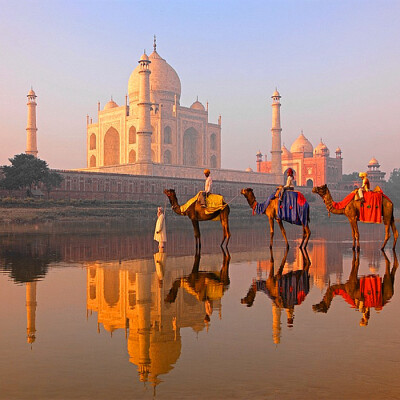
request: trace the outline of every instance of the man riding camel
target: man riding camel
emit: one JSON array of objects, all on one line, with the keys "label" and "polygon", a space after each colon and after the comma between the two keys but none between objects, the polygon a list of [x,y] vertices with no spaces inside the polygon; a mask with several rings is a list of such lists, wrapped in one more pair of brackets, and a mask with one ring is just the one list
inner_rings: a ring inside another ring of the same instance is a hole
[{"label": "man riding camel", "polygon": [[365,200],[364,199],[363,193],[364,191],[366,192],[370,191],[370,183],[368,178],[367,177],[367,173],[363,172],[360,172],[359,175],[360,178],[362,178],[362,185],[358,190],[358,194],[362,204]]},{"label": "man riding camel", "polygon": [[280,200],[282,200],[284,193],[287,190],[293,191],[294,189],[294,174],[292,169],[290,167],[287,171],[287,180],[285,185],[278,188],[276,193],[276,197],[279,197]]},{"label": "man riding camel", "polygon": [[199,195],[198,200],[202,207],[206,207],[206,197],[211,193],[212,185],[212,179],[210,175],[210,171],[209,169],[205,169],[204,172],[205,178],[206,176],[205,186],[205,190],[200,192]]}]

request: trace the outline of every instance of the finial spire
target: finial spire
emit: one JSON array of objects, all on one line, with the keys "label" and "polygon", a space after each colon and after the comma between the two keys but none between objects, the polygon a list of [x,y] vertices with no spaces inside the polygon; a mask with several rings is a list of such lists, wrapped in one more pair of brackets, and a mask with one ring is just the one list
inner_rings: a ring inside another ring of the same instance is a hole
[{"label": "finial spire", "polygon": [[154,51],[155,53],[156,51],[156,45],[157,47],[156,40],[156,35],[154,35],[153,45]]}]

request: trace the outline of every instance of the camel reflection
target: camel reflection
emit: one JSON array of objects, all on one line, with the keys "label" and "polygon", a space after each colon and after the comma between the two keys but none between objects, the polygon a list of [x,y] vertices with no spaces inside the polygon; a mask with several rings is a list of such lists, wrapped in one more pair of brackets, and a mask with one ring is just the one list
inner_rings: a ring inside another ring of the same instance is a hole
[{"label": "camel reflection", "polygon": [[370,309],[373,308],[380,310],[387,304],[394,294],[394,280],[398,265],[398,259],[395,251],[393,251],[393,266],[390,271],[390,261],[385,252],[382,251],[386,264],[384,277],[382,279],[377,273],[362,277],[358,277],[358,273],[360,261],[360,253],[353,251],[352,267],[348,281],[344,284],[337,284],[329,286],[321,302],[317,304],[313,305],[313,311],[327,313],[335,296],[340,295],[351,306],[362,313],[362,317],[360,321],[360,326],[367,326],[370,318]]},{"label": "camel reflection", "polygon": [[191,295],[199,302],[204,303],[205,315],[204,322],[207,326],[210,321],[210,317],[213,311],[213,305],[215,301],[220,301],[224,293],[228,288],[230,283],[229,276],[229,272],[230,254],[221,249],[223,254],[223,263],[220,271],[213,271],[211,272],[199,270],[201,256],[200,252],[196,252],[194,259],[193,267],[191,273],[187,276],[175,280],[168,294],[165,299],[165,303],[174,303],[178,294],[179,288],[183,288],[187,293]]},{"label": "camel reflection", "polygon": [[306,249],[300,249],[302,255],[303,265],[302,269],[283,274],[283,270],[286,263],[288,252],[287,248],[278,270],[275,275],[274,258],[272,249],[270,249],[270,268],[268,278],[263,280],[261,274],[252,283],[246,296],[240,302],[250,308],[253,304],[258,291],[264,292],[272,301],[273,325],[273,340],[275,344],[280,343],[281,331],[281,313],[282,309],[286,309],[288,327],[292,327],[294,322],[294,307],[302,303],[309,292],[310,286],[310,279],[309,270],[311,263]]},{"label": "camel reflection", "polygon": [[[212,314],[212,308],[220,310],[220,298],[229,283],[228,272],[230,257],[225,254],[221,272],[207,272],[199,271],[200,254],[195,256],[195,265],[186,257],[167,257],[167,253],[159,252],[150,259],[122,260],[121,262],[89,263],[87,270],[87,302],[88,318],[93,312],[97,312],[98,333],[102,333],[101,325],[112,336],[114,331],[121,330],[125,331],[129,361],[137,367],[139,379],[144,383],[149,382],[155,387],[162,381],[161,376],[169,373],[177,362],[181,353],[181,340],[180,329],[190,327],[197,333],[203,330],[208,324],[204,321],[205,303],[201,298],[209,298],[208,315]],[[183,282],[188,278],[191,282],[196,274],[202,283],[194,284],[194,289],[190,290],[188,286],[182,285],[186,290],[171,294],[179,289],[177,282]],[[209,261],[211,269],[220,264],[220,256],[206,255],[205,259]],[[164,301],[169,296],[174,298],[173,302]],[[198,289],[198,296],[191,296]],[[217,287],[217,280],[221,288]],[[205,294],[201,295],[202,289]]]}]

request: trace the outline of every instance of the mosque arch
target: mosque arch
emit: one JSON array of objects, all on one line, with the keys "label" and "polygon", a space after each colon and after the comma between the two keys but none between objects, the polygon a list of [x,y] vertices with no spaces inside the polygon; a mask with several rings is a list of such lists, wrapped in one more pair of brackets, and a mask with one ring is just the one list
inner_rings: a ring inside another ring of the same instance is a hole
[{"label": "mosque arch", "polygon": [[119,301],[119,270],[110,270],[104,269],[104,298],[108,305],[112,307],[116,306]]},{"label": "mosque arch", "polygon": [[307,187],[312,187],[314,186],[313,181],[313,179],[307,179],[306,184]]},{"label": "mosque arch", "polygon": [[283,176],[284,182],[282,183],[286,184],[287,177],[288,175],[287,176],[287,171],[290,169],[292,169],[293,172],[294,184],[297,185],[296,178],[297,173],[296,172],[294,168],[292,167],[287,167],[289,168],[285,169]]},{"label": "mosque arch", "polygon": [[210,147],[212,150],[216,150],[217,146],[216,139],[216,135],[214,132],[212,135],[211,133],[210,140]]},{"label": "mosque arch", "polygon": [[171,164],[172,159],[171,152],[170,150],[166,150],[164,153],[164,164]]},{"label": "mosque arch", "polygon": [[96,167],[96,156],[94,155],[93,154],[90,158],[90,167]]},{"label": "mosque arch", "polygon": [[135,163],[136,161],[136,154],[135,150],[131,150],[129,153],[129,163]]},{"label": "mosque arch", "polygon": [[120,140],[118,131],[114,127],[109,128],[104,137],[104,166],[111,165],[115,165],[119,164],[120,160]]},{"label": "mosque arch", "polygon": [[172,131],[170,126],[166,126],[164,129],[164,144],[172,144]]},{"label": "mosque arch", "polygon": [[129,144],[135,144],[136,142],[136,128],[133,126],[131,126],[129,130]]},{"label": "mosque arch", "polygon": [[151,143],[155,143],[157,142],[156,137],[156,130],[155,126],[152,126],[152,132],[151,139]]},{"label": "mosque arch", "polygon": [[217,168],[217,159],[215,155],[212,155],[210,159],[210,167],[213,168]]},{"label": "mosque arch", "polygon": [[185,165],[200,166],[199,158],[200,160],[199,153],[199,135],[197,131],[192,127],[184,131],[183,140],[183,164]]},{"label": "mosque arch", "polygon": [[96,148],[96,136],[93,132],[90,136],[90,150],[95,150]]},{"label": "mosque arch", "polygon": [[156,157],[156,155],[154,150],[151,150],[151,156],[152,162],[157,162]]}]

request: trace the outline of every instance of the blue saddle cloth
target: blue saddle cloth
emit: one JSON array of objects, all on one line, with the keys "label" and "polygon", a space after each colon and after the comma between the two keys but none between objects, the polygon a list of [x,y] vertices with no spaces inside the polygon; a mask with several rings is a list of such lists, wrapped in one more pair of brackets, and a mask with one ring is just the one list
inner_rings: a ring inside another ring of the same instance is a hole
[{"label": "blue saddle cloth", "polygon": [[265,202],[261,203],[257,203],[256,207],[254,209],[254,214],[258,215],[263,214],[264,214],[271,200],[275,198],[275,193],[273,194],[271,194]]},{"label": "blue saddle cloth", "polygon": [[292,191],[285,191],[282,199],[279,203],[278,210],[278,218],[282,220],[293,224],[300,225],[307,225],[309,213],[309,205],[302,194],[300,192]]}]

